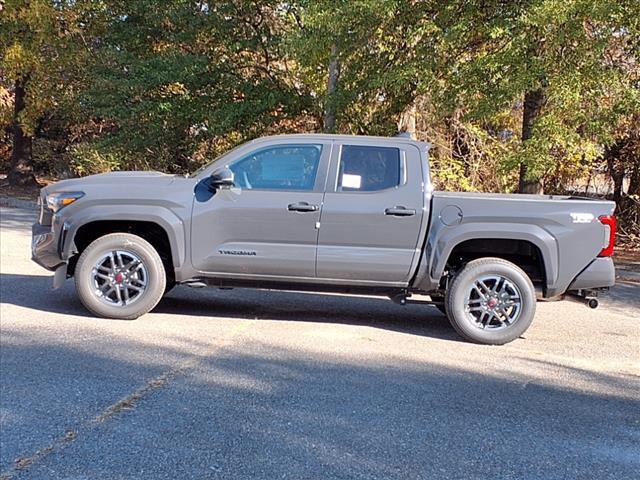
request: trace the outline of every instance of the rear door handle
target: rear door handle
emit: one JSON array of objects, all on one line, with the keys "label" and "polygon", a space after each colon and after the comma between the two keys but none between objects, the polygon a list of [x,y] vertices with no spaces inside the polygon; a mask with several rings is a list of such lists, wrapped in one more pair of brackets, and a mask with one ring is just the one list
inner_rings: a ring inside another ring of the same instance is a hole
[{"label": "rear door handle", "polygon": [[412,216],[416,214],[416,210],[414,209],[407,209],[406,207],[402,206],[395,206],[397,207],[390,208],[386,208],[385,211],[385,215],[398,216]]},{"label": "rear door handle", "polygon": [[299,202],[297,203],[293,203],[288,205],[287,209],[290,211],[305,212],[314,212],[318,210],[318,205],[309,204],[306,202]]}]

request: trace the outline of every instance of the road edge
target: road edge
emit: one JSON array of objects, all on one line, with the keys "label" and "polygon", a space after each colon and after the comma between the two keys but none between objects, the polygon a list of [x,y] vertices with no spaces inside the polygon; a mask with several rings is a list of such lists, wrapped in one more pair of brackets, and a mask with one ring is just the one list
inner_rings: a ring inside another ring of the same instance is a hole
[{"label": "road edge", "polygon": [[31,200],[27,200],[13,197],[5,196],[0,196],[0,206],[5,207],[15,208],[19,208],[33,210],[37,210],[37,205],[36,201]]}]

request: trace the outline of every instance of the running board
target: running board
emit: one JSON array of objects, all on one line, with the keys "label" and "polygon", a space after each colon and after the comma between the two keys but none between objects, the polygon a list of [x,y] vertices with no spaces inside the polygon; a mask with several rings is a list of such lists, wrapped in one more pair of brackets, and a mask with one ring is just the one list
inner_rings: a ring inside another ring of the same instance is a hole
[{"label": "running board", "polygon": [[444,305],[444,301],[424,300],[415,300],[410,298],[411,294],[400,293],[402,294],[390,295],[389,298],[395,303],[399,305],[403,305],[403,306],[412,304],[421,305],[432,305],[439,306]]}]

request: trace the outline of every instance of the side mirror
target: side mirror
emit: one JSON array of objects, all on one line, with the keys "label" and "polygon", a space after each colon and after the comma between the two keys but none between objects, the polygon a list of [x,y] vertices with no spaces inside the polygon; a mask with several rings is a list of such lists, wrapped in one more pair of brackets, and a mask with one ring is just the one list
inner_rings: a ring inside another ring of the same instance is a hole
[{"label": "side mirror", "polygon": [[234,186],[234,174],[228,167],[222,167],[217,169],[211,174],[209,183],[212,188],[229,187]]}]

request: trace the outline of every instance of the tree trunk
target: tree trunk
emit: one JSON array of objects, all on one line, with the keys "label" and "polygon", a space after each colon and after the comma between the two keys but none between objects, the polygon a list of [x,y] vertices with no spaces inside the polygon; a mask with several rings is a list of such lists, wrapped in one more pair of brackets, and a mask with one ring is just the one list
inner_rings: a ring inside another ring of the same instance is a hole
[{"label": "tree trunk", "polygon": [[622,148],[622,144],[619,142],[609,147],[605,151],[605,156],[607,163],[608,172],[614,184],[613,199],[616,203],[619,203],[622,197],[623,191],[623,186],[625,174],[625,168],[624,163],[620,158]]},{"label": "tree trunk", "polygon": [[15,82],[14,103],[14,110],[12,130],[13,130],[13,143],[10,167],[8,178],[9,185],[15,186],[38,185],[33,173],[32,156],[32,138],[24,132],[20,122],[20,115],[25,107],[25,100],[26,92],[23,79]]},{"label": "tree trunk", "polygon": [[324,125],[324,132],[329,133],[335,132],[336,124],[336,103],[335,94],[337,90],[340,71],[340,67],[338,59],[338,51],[337,46],[335,43],[331,45],[331,51],[328,74],[327,88],[327,92],[325,104]]},{"label": "tree trunk", "polygon": [[[522,132],[521,140],[524,142],[530,139],[533,134],[533,129],[536,121],[539,117],[545,102],[545,94],[543,88],[525,92],[523,113]],[[520,163],[519,189],[519,193],[524,193],[543,194],[543,188],[540,179],[533,179],[527,178],[528,169],[525,163]]]},{"label": "tree trunk", "polygon": [[630,179],[628,191],[628,195],[640,195],[640,158],[637,157],[634,164],[630,175]]},{"label": "tree trunk", "polygon": [[397,125],[398,125],[398,134],[407,134],[411,139],[416,139],[416,106],[414,101],[404,111],[401,115]]}]

